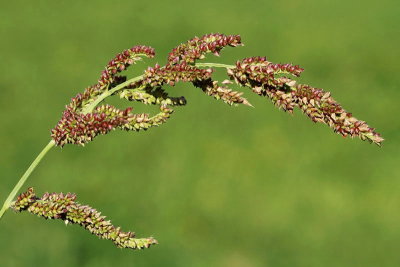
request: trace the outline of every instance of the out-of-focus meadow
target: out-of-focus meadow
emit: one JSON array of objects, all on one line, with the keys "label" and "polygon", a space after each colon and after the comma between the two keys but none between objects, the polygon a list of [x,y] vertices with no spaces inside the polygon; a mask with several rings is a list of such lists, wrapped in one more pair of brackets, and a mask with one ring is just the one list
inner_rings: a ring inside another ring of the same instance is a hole
[{"label": "out-of-focus meadow", "polygon": [[[166,125],[140,133],[116,131],[96,139],[85,147],[69,146],[51,151],[31,177],[24,189],[32,185],[38,193],[75,191],[80,202],[92,205],[125,230],[133,230],[143,237],[152,235],[159,240],[159,245],[143,251],[119,250],[110,241],[100,240],[77,226],[65,226],[61,221],[46,221],[27,213],[17,214],[9,211],[0,222],[0,266],[396,266],[400,266],[400,169],[398,100],[400,96],[399,40],[400,8],[397,1],[323,1],[319,0],[293,1],[205,1],[74,1],[10,1],[2,3],[0,10],[0,147],[0,197],[2,203],[19,177],[49,139],[49,131],[56,123],[70,98],[96,81],[102,68],[118,52],[138,44],[149,45],[156,49],[157,57],[134,66],[129,72],[134,75],[157,62],[164,64],[169,50],[190,38],[212,32],[241,35],[245,46],[223,50],[220,58],[209,55],[206,61],[228,63],[249,56],[266,56],[273,62],[298,64],[306,69],[300,81],[331,91],[334,98],[357,117],[376,127],[386,140],[382,148],[357,140],[345,139],[333,133],[327,126],[314,124],[297,110],[293,116],[278,110],[266,99],[260,98],[245,89],[246,95],[255,108],[228,106],[207,96],[190,84],[182,84],[167,89],[174,94],[186,96],[189,105],[177,109]],[[134,109],[142,111],[147,108],[136,104]],[[217,71],[217,77],[224,79],[223,72]]]}]

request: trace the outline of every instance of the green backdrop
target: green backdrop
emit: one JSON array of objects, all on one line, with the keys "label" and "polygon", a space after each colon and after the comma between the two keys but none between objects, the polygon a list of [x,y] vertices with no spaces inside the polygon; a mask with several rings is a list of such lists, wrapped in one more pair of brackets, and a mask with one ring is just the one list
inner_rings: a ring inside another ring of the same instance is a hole
[{"label": "green backdrop", "polygon": [[[167,90],[187,96],[188,106],[177,109],[167,124],[142,133],[116,132],[100,137],[85,147],[69,146],[51,151],[31,177],[26,186],[34,186],[37,192],[76,192],[79,202],[90,204],[112,219],[113,223],[144,237],[152,235],[160,241],[159,245],[143,251],[119,250],[110,241],[100,240],[77,226],[65,226],[61,221],[46,221],[29,214],[8,212],[0,222],[0,266],[343,266],[400,266],[400,260],[400,172],[398,100],[400,96],[399,40],[400,8],[396,0],[336,1],[319,0],[289,1],[79,1],[37,1],[3,1],[0,10],[0,177],[0,197],[2,202],[25,169],[49,139],[49,131],[56,123],[70,98],[95,82],[106,63],[118,52],[138,44],[149,45],[156,49],[157,57],[136,65],[130,73],[139,73],[147,66],[157,62],[164,64],[169,50],[194,36],[212,32],[241,35],[245,47],[224,49],[220,58],[209,56],[207,60],[229,64],[248,56],[266,56],[273,62],[300,64],[305,70],[301,81],[328,90],[348,110],[377,129],[386,140],[382,148],[357,140],[345,139],[333,133],[327,126],[314,124],[298,111],[292,116],[276,109],[270,102],[247,91],[247,96],[254,107],[230,107],[205,95],[190,84],[180,84]],[[144,106],[136,105],[135,110],[146,110]]]}]

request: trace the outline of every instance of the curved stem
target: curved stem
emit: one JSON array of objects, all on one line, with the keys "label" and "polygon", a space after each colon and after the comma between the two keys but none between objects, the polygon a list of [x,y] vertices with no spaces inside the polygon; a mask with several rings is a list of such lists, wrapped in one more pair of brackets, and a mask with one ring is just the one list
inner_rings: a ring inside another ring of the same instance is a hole
[{"label": "curved stem", "polygon": [[196,63],[195,65],[199,67],[209,67],[230,68],[235,68],[235,66],[233,65],[229,65],[218,63]]},{"label": "curved stem", "polygon": [[0,211],[0,219],[1,219],[5,212],[10,206],[10,205],[17,194],[28,178],[39,163],[47,153],[55,144],[53,140],[51,140],[43,149],[25,172],[7,198],[2,207]]},{"label": "curved stem", "polygon": [[111,89],[106,91],[103,93],[91,103],[84,108],[82,109],[82,113],[85,114],[92,112],[95,107],[102,101],[106,98],[110,96],[117,91],[122,89],[129,85],[142,79],[143,78],[143,74],[139,76],[135,77],[126,81]]}]

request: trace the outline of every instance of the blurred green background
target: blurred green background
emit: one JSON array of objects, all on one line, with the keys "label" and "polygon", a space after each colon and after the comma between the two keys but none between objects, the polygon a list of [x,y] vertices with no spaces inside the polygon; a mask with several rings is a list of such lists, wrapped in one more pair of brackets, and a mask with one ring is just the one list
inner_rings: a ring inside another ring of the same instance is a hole
[{"label": "blurred green background", "polygon": [[[292,116],[276,109],[270,102],[247,91],[247,97],[256,108],[230,107],[205,95],[190,84],[179,84],[168,91],[187,96],[188,106],[178,109],[166,125],[140,133],[117,132],[100,137],[85,147],[69,146],[52,150],[32,176],[25,187],[34,186],[37,192],[76,192],[80,202],[89,204],[100,210],[125,230],[135,230],[140,237],[154,235],[161,244],[146,251],[118,250],[110,241],[100,240],[77,226],[65,226],[61,221],[46,221],[27,213],[19,214],[8,212],[0,223],[0,266],[400,266],[400,172],[398,100],[400,96],[399,40],[400,8],[397,0],[329,1],[325,0],[285,1],[112,1],[3,1],[0,10],[0,114],[1,118],[0,147],[1,203],[36,155],[49,140],[49,131],[56,123],[70,98],[96,81],[102,68],[118,52],[138,44],[154,46],[158,57],[135,66],[132,75],[157,62],[164,65],[168,51],[190,38],[212,32],[241,35],[245,47],[224,49],[220,58],[209,56],[206,61],[228,63],[249,56],[266,56],[273,62],[300,64],[306,70],[301,81],[328,90],[348,110],[377,129],[386,139],[382,148],[361,141],[341,138],[324,125],[315,125],[298,111]],[[138,104],[134,109],[145,110]],[[216,76],[223,78],[221,70]]]}]

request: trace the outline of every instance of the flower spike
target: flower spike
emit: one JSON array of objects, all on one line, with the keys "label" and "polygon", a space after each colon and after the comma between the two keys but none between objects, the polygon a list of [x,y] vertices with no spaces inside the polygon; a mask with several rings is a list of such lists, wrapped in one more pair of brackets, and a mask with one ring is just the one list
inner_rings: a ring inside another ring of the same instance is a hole
[{"label": "flower spike", "polygon": [[145,46],[135,46],[131,48],[126,50],[116,55],[116,56],[108,63],[99,80],[98,83],[101,87],[107,86],[111,84],[115,81],[116,74],[125,70],[131,65],[135,63],[140,60],[141,60],[141,56],[145,56],[152,59],[155,55],[155,51],[153,48]]},{"label": "flower spike", "polygon": [[282,75],[288,74],[297,77],[302,73],[303,69],[296,65],[286,64],[274,64],[266,60],[266,57],[253,57],[237,61],[235,66],[227,70],[228,76],[239,85],[249,87],[258,95],[267,97],[277,106],[285,111],[292,113],[295,106],[298,107],[314,122],[318,122],[326,124],[336,132],[343,136],[358,137],[362,140],[367,140],[380,146],[384,139],[363,121],[358,120],[345,110],[331,97],[329,92],[303,84],[297,84],[296,81]]},{"label": "flower spike", "polygon": [[182,44],[175,48],[169,53],[168,60],[168,64],[178,64],[184,62],[191,64],[193,64],[199,59],[203,59],[206,53],[212,53],[218,56],[220,52],[224,47],[229,46],[234,47],[242,45],[241,41],[241,37],[238,35],[227,35],[216,33],[214,34],[207,34],[201,37],[202,38],[195,37],[186,43]]},{"label": "flower spike", "polygon": [[29,188],[27,191],[18,196],[17,200],[12,204],[11,208],[18,212],[26,210],[31,213],[46,219],[58,219],[62,220],[67,224],[76,224],[81,226],[93,234],[103,239],[111,240],[117,247],[123,248],[138,249],[149,248],[150,246],[158,243],[153,237],[145,238],[136,238],[134,232],[125,232],[121,231],[120,227],[116,227],[99,212],[95,209],[89,206],[80,204],[76,201],[76,195],[71,193],[64,194],[62,193],[46,193],[40,198],[36,196],[33,188]]}]

